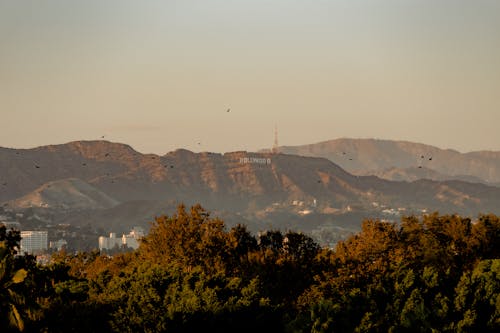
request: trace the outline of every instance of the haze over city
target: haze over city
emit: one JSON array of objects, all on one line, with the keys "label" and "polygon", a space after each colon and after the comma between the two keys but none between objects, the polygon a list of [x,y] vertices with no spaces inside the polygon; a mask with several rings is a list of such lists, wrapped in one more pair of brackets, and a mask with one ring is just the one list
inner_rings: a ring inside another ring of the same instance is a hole
[{"label": "haze over city", "polygon": [[27,148],[76,140],[107,140],[127,143],[142,152],[164,153],[179,148],[202,151],[256,150],[272,146],[274,126],[278,124],[280,145],[297,145],[344,137],[408,140],[466,152],[473,150],[500,150],[500,132],[496,129],[500,119],[500,37],[500,1],[479,1],[237,1],[0,1],[0,114],[4,125],[0,134],[0,145],[4,147]]}]

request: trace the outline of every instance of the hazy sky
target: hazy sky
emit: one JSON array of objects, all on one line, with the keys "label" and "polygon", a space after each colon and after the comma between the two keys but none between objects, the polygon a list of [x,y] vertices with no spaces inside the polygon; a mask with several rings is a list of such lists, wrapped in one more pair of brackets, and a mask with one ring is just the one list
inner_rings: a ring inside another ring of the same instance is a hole
[{"label": "hazy sky", "polygon": [[106,139],[131,144],[136,150],[162,154],[177,148],[219,152],[265,148],[273,144],[274,125],[278,124],[280,145],[306,144],[342,137],[366,137],[415,141],[458,150],[500,150],[500,1],[496,0],[363,0],[268,0],[90,1],[0,0],[0,146],[22,148],[80,140]]}]

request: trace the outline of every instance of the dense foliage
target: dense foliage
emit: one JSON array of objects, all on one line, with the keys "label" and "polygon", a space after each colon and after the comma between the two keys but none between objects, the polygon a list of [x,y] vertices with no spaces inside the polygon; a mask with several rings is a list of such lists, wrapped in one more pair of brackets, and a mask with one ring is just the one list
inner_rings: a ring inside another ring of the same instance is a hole
[{"label": "dense foliage", "polygon": [[243,226],[239,225],[227,231],[222,220],[212,218],[200,205],[190,209],[180,206],[176,214],[156,218],[149,235],[145,237],[137,251],[109,257],[96,252],[73,255],[62,253],[55,255],[50,265],[36,265],[33,256],[14,256],[20,235],[0,229],[0,327],[2,332],[115,332],[375,332],[500,332],[500,219],[492,215],[482,215],[476,222],[454,215],[441,216],[437,214],[405,217],[398,224],[366,219],[360,232],[337,245],[335,249],[322,249],[309,237],[300,233],[273,230],[254,236]]}]

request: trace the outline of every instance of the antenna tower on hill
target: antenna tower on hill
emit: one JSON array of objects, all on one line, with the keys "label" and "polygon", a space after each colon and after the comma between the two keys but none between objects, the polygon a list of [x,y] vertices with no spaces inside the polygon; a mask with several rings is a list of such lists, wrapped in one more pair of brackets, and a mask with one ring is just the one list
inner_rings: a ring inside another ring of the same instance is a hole
[{"label": "antenna tower on hill", "polygon": [[276,154],[279,153],[278,136],[277,124],[276,126],[275,124],[274,139],[274,143],[272,149],[272,153]]}]

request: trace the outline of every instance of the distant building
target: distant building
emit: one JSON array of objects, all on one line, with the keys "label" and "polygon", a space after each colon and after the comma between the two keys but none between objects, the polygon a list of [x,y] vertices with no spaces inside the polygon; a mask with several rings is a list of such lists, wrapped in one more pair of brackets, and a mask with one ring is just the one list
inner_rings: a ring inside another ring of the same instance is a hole
[{"label": "distant building", "polygon": [[49,248],[54,249],[58,251],[62,249],[63,247],[67,246],[67,241],[63,239],[62,239],[55,241],[51,241],[49,244]]},{"label": "distant building", "polygon": [[99,239],[99,249],[100,251],[113,249],[115,247],[120,247],[122,243],[122,239],[116,237],[116,233],[110,233],[110,237],[100,236]]},{"label": "distant building", "polygon": [[123,234],[121,238],[116,237],[116,233],[110,233],[110,237],[105,237],[103,236],[99,237],[99,251],[106,250],[110,250],[114,248],[123,246],[128,247],[136,250],[139,246],[139,241],[144,235],[144,230],[140,227],[134,227],[127,235]]},{"label": "distant building", "polygon": [[127,235],[123,235],[122,238],[122,244],[135,250],[139,247],[139,241],[143,236],[144,238],[144,232],[142,228],[138,227],[134,227],[131,232]]},{"label": "distant building", "polygon": [[312,210],[308,209],[303,209],[305,210],[300,210],[298,213],[298,214],[303,215],[307,215],[312,213]]},{"label": "distant building", "polygon": [[22,254],[26,253],[30,254],[34,254],[48,250],[48,231],[21,231],[21,235],[20,252]]}]

